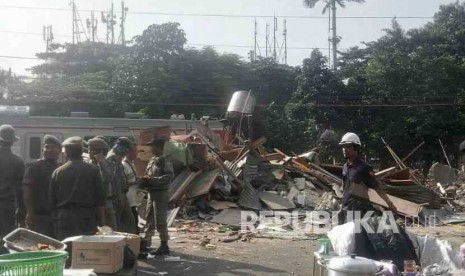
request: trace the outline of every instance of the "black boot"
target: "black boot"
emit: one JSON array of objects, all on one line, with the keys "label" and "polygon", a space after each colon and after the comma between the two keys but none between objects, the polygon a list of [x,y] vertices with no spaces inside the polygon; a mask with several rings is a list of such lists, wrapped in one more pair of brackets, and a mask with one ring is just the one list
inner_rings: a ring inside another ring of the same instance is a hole
[{"label": "black boot", "polygon": [[152,255],[169,255],[170,253],[169,247],[168,246],[168,242],[166,241],[162,241],[159,248],[158,249],[151,252],[149,253]]}]

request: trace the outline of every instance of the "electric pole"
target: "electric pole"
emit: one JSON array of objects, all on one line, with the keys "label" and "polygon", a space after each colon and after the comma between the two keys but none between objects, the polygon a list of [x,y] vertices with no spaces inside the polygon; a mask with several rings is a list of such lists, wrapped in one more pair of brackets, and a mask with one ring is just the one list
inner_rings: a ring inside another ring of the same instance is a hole
[{"label": "electric pole", "polygon": [[331,17],[331,13],[328,13],[328,67],[331,63],[331,57],[332,53],[331,48]]},{"label": "electric pole", "polygon": [[254,38],[254,48],[253,61],[256,61],[257,57],[257,34],[258,36],[257,27],[257,21],[255,17]]},{"label": "electric pole", "polygon": [[283,32],[284,42],[284,62],[287,66],[287,23],[285,18],[284,21],[283,25],[284,30]]},{"label": "electric pole", "polygon": [[119,41],[122,43],[120,44],[124,46],[126,45],[125,34],[125,24],[128,8],[124,6],[124,1],[121,2],[122,15],[120,19],[121,20],[120,27],[120,34]]},{"label": "electric pole", "polygon": [[114,44],[115,41],[114,36],[114,25],[116,24],[114,12],[114,5],[112,2],[110,12],[105,15],[102,11],[101,15],[101,19],[102,23],[106,24],[106,30],[107,28],[106,37],[106,43],[109,44]]},{"label": "electric pole", "polygon": [[87,34],[83,25],[78,11],[74,0],[71,0],[70,4],[72,5],[72,18],[73,22],[72,26],[73,36],[72,40],[73,44],[78,43],[81,41],[80,34],[81,34],[80,27],[81,25],[83,32],[82,32],[86,37],[88,40],[87,35]]},{"label": "electric pole", "polygon": [[332,24],[333,34],[332,38],[333,54],[333,70],[336,71],[337,71],[337,47],[338,41],[336,29],[336,0],[331,0],[332,8],[331,6],[332,12]]},{"label": "electric pole", "polygon": [[115,43],[114,28],[114,5],[112,2],[111,6],[111,10],[110,14],[111,18],[111,44],[114,44]]},{"label": "electric pole", "polygon": [[72,9],[72,44],[75,44],[75,22],[76,20],[75,15],[76,15],[75,8],[76,10],[74,0],[71,1]]},{"label": "electric pole", "polygon": [[94,11],[92,11],[91,14],[91,19],[87,19],[86,24],[87,22],[87,28],[89,32],[89,36],[91,37],[92,42],[95,42],[96,33],[97,29],[97,25],[98,23],[96,19],[95,18]]},{"label": "electric pole", "polygon": [[277,42],[276,38],[277,24],[277,19],[275,15],[274,17],[274,25],[273,42],[273,57],[276,62],[277,60],[276,44]]},{"label": "electric pole", "polygon": [[266,56],[264,57],[268,58],[268,54],[269,40],[269,24],[266,24]]},{"label": "electric pole", "polygon": [[43,26],[43,39],[46,43],[46,52],[49,52],[52,41],[53,43],[54,36],[53,38],[52,26],[50,25],[46,26]]}]

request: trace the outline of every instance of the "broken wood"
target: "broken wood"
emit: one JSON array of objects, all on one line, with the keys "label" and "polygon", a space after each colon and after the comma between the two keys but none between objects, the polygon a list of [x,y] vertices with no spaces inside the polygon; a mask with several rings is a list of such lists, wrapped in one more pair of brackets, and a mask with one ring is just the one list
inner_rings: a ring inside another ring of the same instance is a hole
[{"label": "broken wood", "polygon": [[375,176],[380,177],[382,177],[387,174],[397,169],[395,168],[397,167],[391,167],[386,169],[375,173]]},{"label": "broken wood", "polygon": [[[398,213],[406,216],[415,217],[419,215],[421,208],[423,204],[419,204],[408,201],[391,195],[387,195],[389,199],[397,209]],[[385,207],[389,208],[388,204],[382,199],[374,189],[368,189],[368,190],[360,185],[351,185],[350,190],[349,188],[349,193],[353,195],[361,198],[368,199],[371,203]]]},{"label": "broken wood", "polygon": [[220,210],[232,208],[237,208],[239,207],[236,203],[227,201],[217,201],[213,200],[215,201],[211,201],[207,204],[211,207],[216,210]]},{"label": "broken wood", "polygon": [[384,183],[385,182],[391,185],[400,186],[409,186],[416,185],[416,184],[413,180],[409,179],[404,180],[388,179],[384,179]]},{"label": "broken wood", "polygon": [[254,148],[258,148],[262,146],[266,143],[267,139],[266,138],[262,136],[263,137],[261,137],[256,140],[252,142],[251,147]]},{"label": "broken wood", "polygon": [[395,161],[401,169],[403,169],[407,168],[407,167],[398,156],[394,151],[386,142],[384,139],[384,138],[381,137],[381,139],[387,149]]},{"label": "broken wood", "polygon": [[387,174],[383,177],[384,179],[401,180],[405,180],[410,179],[410,169],[408,168],[403,169],[398,171],[391,172]]},{"label": "broken wood", "polygon": [[184,193],[189,186],[192,181],[195,177],[201,173],[201,171],[197,171],[199,172],[191,172],[190,174],[181,185],[174,193],[170,198],[170,202],[174,202],[181,198],[184,194]]},{"label": "broken wood", "polygon": [[424,141],[421,143],[410,152],[407,156],[402,159],[402,162],[404,162],[412,155],[421,147],[426,143]]}]

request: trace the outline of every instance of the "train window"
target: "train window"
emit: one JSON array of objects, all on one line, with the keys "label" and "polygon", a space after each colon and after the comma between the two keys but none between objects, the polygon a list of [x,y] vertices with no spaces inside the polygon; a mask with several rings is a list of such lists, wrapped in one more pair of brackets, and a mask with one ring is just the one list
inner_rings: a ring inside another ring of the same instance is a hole
[{"label": "train window", "polygon": [[29,144],[29,155],[30,159],[40,159],[41,155],[41,138],[39,137],[30,137]]}]

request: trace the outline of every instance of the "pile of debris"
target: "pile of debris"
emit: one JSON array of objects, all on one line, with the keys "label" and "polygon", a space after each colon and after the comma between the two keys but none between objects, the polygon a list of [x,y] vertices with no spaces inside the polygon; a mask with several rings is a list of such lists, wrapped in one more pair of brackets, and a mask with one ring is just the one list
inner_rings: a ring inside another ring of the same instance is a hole
[{"label": "pile of debris", "polygon": [[[311,163],[308,157],[313,155],[308,153],[300,155],[289,156],[278,149],[268,153],[263,147],[267,139],[263,137],[254,141],[245,141],[238,138],[241,145],[234,148],[228,148],[220,137],[203,124],[190,135],[171,136],[171,140],[169,154],[176,160],[181,160],[179,168],[183,168],[171,185],[169,193],[173,211],[170,216],[170,225],[178,214],[187,219],[203,219],[236,227],[240,226],[242,209],[258,211],[269,210],[276,211],[295,210],[299,211],[324,210],[330,211],[339,209],[340,200],[342,196],[342,166]],[[375,173],[378,180],[385,185],[388,196],[397,208],[397,215],[405,217],[418,217],[423,209],[440,209],[443,203],[447,203],[447,195],[429,186],[427,181],[416,172],[404,165],[404,161],[397,157],[393,150],[385,144],[398,165]],[[367,193],[362,190],[353,192],[368,199],[377,206],[388,207],[375,191],[370,189]]]}]

